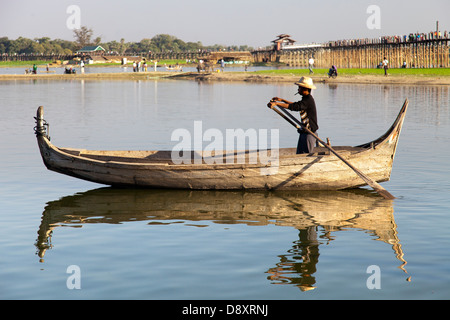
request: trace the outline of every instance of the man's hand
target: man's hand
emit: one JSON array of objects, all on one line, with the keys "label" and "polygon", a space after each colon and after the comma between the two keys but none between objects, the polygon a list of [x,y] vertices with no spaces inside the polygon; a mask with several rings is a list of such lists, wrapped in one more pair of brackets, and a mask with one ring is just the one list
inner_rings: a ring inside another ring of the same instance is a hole
[{"label": "man's hand", "polygon": [[[293,102],[287,100],[282,98],[277,97],[273,97],[271,100],[271,101],[280,103],[288,105],[288,104],[292,104]],[[285,107],[287,106],[283,106],[279,104],[277,105],[280,106],[287,108]]]}]

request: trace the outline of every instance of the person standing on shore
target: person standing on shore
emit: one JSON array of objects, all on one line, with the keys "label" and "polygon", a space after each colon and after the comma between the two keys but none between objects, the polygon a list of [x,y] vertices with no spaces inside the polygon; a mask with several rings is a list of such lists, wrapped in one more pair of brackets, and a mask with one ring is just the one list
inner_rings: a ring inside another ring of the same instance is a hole
[{"label": "person standing on shore", "polygon": [[309,62],[309,74],[313,74],[314,73],[313,68],[314,63],[314,59],[311,57],[308,62]]},{"label": "person standing on shore", "polygon": [[[268,105],[269,108],[273,108],[273,106],[279,106],[294,111],[299,111],[302,124],[314,133],[318,130],[317,114],[315,101],[311,93],[311,89],[316,89],[311,78],[307,77],[302,77],[299,81],[295,83],[298,87],[298,92],[302,97],[302,101],[293,102],[277,97],[272,98]],[[316,143],[316,138],[306,131],[299,129],[298,131],[300,134],[298,141],[296,154],[306,153],[312,153]]]},{"label": "person standing on shore", "polygon": [[385,56],[384,59],[382,62],[382,63],[384,70],[384,75],[387,76],[387,71],[389,67],[389,62]]}]

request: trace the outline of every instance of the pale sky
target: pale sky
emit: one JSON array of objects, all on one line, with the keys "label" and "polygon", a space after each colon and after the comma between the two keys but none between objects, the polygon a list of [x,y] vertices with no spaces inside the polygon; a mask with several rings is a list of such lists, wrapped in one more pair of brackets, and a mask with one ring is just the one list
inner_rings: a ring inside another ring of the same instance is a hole
[{"label": "pale sky", "polygon": [[[402,35],[417,32],[435,31],[437,20],[441,31],[450,30],[450,0],[405,1],[391,0],[321,0],[315,1],[293,0],[230,0],[226,1],[206,0],[110,0],[106,1],[90,0],[18,0],[12,1],[0,0],[0,36],[15,39],[21,36],[31,39],[45,37],[73,40],[73,31],[66,25],[72,14],[66,12],[69,6],[76,5],[80,10],[79,18],[81,26],[86,26],[94,31],[94,37],[100,36],[103,42],[123,39],[127,42],[137,42],[145,38],[151,38],[158,34],[170,34],[186,42],[200,42],[204,45],[248,45],[256,48],[267,46],[280,34],[289,34],[298,44],[357,38],[375,38],[385,35]],[[379,10],[378,28],[369,28],[367,24],[368,20],[373,21],[373,11],[366,13],[370,5],[378,6]]]}]

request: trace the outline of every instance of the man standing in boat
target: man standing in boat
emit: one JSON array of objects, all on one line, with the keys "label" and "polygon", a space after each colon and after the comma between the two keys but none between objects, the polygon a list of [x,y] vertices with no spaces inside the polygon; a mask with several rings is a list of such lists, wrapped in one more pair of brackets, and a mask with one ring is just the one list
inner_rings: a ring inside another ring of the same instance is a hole
[{"label": "man standing in boat", "polygon": [[[273,108],[273,106],[278,106],[294,111],[299,111],[302,123],[305,126],[314,133],[318,130],[317,112],[314,99],[311,94],[311,89],[316,89],[311,78],[307,77],[302,77],[299,81],[295,83],[298,87],[298,92],[302,97],[302,101],[292,102],[281,98],[275,97],[268,103],[268,108]],[[303,130],[299,129],[298,131],[300,134],[297,147],[297,154],[306,153],[312,153],[317,141],[314,136]]]}]

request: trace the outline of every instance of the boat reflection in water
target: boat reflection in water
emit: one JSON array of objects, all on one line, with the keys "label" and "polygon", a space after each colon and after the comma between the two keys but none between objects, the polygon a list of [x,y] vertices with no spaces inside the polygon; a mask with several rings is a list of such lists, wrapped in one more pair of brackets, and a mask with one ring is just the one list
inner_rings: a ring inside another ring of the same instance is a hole
[{"label": "boat reflection in water", "polygon": [[393,213],[392,202],[383,199],[369,190],[361,189],[346,191],[309,192],[289,191],[267,192],[230,191],[154,190],[101,188],[49,202],[44,210],[36,244],[41,263],[47,249],[52,247],[52,229],[62,226],[80,227],[84,224],[95,223],[115,224],[128,221],[149,221],[149,225],[178,223],[183,220],[186,225],[191,225],[198,221],[209,221],[219,224],[275,225],[293,227],[299,230],[299,238],[285,254],[279,255],[280,262],[267,270],[269,280],[275,284],[293,284],[303,291],[315,288],[315,278],[319,257],[319,246],[334,239],[333,232],[352,228],[360,230],[372,235],[374,239],[391,245],[396,257],[401,263],[399,267],[405,272],[406,263],[397,234]]}]

